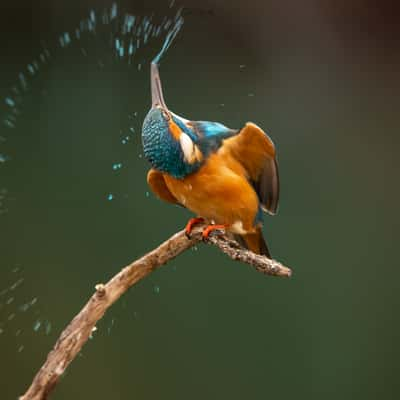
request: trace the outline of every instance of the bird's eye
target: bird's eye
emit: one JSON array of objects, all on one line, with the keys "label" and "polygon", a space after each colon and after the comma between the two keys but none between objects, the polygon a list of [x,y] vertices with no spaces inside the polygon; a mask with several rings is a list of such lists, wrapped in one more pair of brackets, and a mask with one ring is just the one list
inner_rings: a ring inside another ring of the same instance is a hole
[{"label": "bird's eye", "polygon": [[162,114],[164,118],[168,121],[170,120],[170,116],[169,113],[165,112],[167,111],[162,110]]}]

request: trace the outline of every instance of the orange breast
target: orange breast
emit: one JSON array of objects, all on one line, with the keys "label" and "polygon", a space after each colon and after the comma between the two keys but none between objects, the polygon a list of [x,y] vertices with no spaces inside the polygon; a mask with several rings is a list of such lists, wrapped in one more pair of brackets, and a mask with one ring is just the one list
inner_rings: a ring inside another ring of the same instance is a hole
[{"label": "orange breast", "polygon": [[258,198],[253,188],[248,182],[244,168],[226,152],[220,151],[215,154],[211,155],[204,165],[196,172],[183,179],[177,179],[165,174],[164,178],[168,188],[178,201],[196,214],[219,224],[229,225],[238,233],[242,230],[248,232],[254,232],[254,220],[259,207]]}]

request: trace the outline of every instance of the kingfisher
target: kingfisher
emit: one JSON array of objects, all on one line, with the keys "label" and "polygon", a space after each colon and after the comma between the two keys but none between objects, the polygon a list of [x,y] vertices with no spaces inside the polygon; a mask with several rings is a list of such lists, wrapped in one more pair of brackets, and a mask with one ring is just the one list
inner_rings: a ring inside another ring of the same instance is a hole
[{"label": "kingfisher", "polygon": [[203,239],[207,239],[210,234],[223,232],[230,235],[245,248],[271,258],[269,250],[262,233],[263,211],[273,215],[277,212],[279,196],[279,178],[275,147],[271,139],[262,129],[252,122],[248,122],[240,129],[231,129],[218,122],[200,121],[192,121],[177,115],[168,108],[164,100],[158,65],[154,60],[151,64],[151,87],[152,105],[143,122],[142,141],[145,156],[152,166],[147,175],[147,182],[154,194],[163,201],[185,207],[197,216],[189,220],[185,229],[188,238],[195,224],[202,222],[208,224],[202,233]]}]

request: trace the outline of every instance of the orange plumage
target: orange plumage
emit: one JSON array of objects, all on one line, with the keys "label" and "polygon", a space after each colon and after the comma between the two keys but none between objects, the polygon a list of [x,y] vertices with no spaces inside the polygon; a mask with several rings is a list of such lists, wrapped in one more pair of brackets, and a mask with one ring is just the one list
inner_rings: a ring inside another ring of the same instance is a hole
[{"label": "orange plumage", "polygon": [[[262,210],[274,214],[277,210],[279,194],[279,178],[274,145],[266,133],[253,123],[247,123],[240,131],[231,129],[217,122],[201,121],[190,121],[173,113],[166,105],[163,96],[157,61],[152,61],[151,68],[152,107],[143,122],[142,139],[145,156],[153,166],[147,177],[148,183],[155,194],[164,201],[184,206],[210,223],[203,233],[204,238],[216,228],[222,227],[233,235],[243,245],[256,253],[270,255],[262,234]],[[189,233],[193,224],[197,219],[189,221],[185,231]]]},{"label": "orange plumage", "polygon": [[262,206],[268,210],[275,213],[278,199],[279,188],[274,145],[267,135],[258,127],[254,124],[248,123],[238,134],[225,140],[217,151],[209,156],[199,170],[181,179],[175,178],[168,174],[151,169],[148,174],[148,182],[154,193],[164,201],[181,204],[198,215],[213,223],[225,226],[227,230],[237,235],[241,235],[249,249],[257,253],[266,252],[261,230],[261,223],[257,220],[260,204],[259,196],[251,182],[255,182],[259,179],[261,174],[267,174],[272,192],[267,196],[268,202]]}]

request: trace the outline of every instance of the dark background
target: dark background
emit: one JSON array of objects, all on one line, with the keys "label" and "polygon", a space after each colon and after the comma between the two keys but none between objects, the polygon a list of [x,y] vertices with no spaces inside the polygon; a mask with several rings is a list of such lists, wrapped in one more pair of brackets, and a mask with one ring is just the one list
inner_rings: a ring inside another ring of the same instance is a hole
[{"label": "dark background", "polygon": [[[185,25],[162,62],[162,76],[167,104],[177,113],[192,119],[215,120],[236,128],[250,119],[268,131],[277,146],[282,186],[279,216],[265,219],[265,234],[275,257],[295,269],[292,280],[266,277],[221,255],[217,250],[204,245],[187,252],[134,287],[108,313],[98,325],[98,331],[70,367],[51,398],[58,399],[267,399],[398,399],[400,394],[398,379],[399,333],[399,266],[397,251],[399,232],[399,79],[400,37],[398,10],[387,2],[359,1],[207,1],[176,2],[184,7]],[[52,58],[29,82],[15,129],[0,127],[0,152],[9,159],[0,163],[0,212],[0,398],[13,399],[24,391],[63,328],[85,303],[97,282],[104,282],[124,266],[185,225],[189,212],[160,202],[148,193],[145,177],[149,166],[141,155],[140,126],[150,103],[148,64],[163,42],[157,39],[140,51],[133,67],[114,59],[106,41],[99,37],[86,40],[87,56],[83,56],[78,45],[52,51]],[[0,8],[0,98],[7,98],[21,70],[41,53],[41,41],[56,49],[58,35],[75,27],[91,8],[101,9],[111,1],[2,1]],[[121,11],[139,14],[174,15],[165,1],[131,2],[119,2]],[[119,171],[111,168],[116,161],[124,165]],[[9,111],[2,100],[2,116]],[[131,135],[127,145],[121,142],[126,135]],[[140,72],[135,65],[144,63]]]}]

